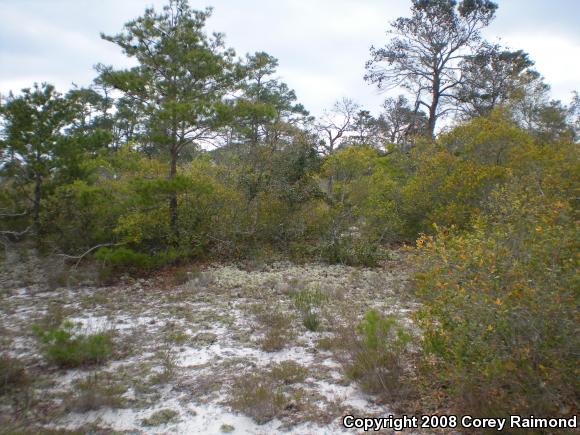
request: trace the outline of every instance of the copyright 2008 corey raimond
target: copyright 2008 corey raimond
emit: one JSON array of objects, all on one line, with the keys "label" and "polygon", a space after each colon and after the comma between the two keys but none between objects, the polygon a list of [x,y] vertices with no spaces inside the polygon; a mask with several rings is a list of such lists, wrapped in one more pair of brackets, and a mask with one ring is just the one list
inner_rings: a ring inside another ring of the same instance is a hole
[{"label": "copyright 2008 corey raimond", "polygon": [[393,416],[383,417],[358,417],[351,415],[345,415],[342,421],[344,427],[372,432],[387,429],[398,431],[409,429],[493,429],[500,431],[515,429],[578,429],[577,416],[563,418],[558,418],[512,415],[508,417],[488,418],[475,417],[468,415],[441,415],[403,416],[397,417]]}]

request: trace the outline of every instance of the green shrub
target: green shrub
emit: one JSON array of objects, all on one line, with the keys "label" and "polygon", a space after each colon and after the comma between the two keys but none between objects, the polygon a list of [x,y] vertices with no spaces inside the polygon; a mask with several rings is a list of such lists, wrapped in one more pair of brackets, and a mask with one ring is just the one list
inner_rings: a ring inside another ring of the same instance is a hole
[{"label": "green shrub", "polygon": [[292,360],[286,360],[274,365],[271,369],[270,374],[271,378],[277,382],[280,382],[286,385],[302,382],[304,381],[309,371],[303,366],[296,362]]},{"label": "green shrub", "polygon": [[487,206],[488,214],[479,218],[468,232],[438,230],[436,237],[424,236],[418,242],[416,289],[424,304],[416,316],[424,332],[429,374],[442,384],[463,411],[480,415],[498,414],[549,415],[574,406],[580,386],[578,372],[578,350],[580,346],[578,323],[579,285],[577,244],[580,234],[574,210],[565,197],[547,196],[549,185],[545,179],[543,194],[537,191],[536,182],[526,179],[509,188],[501,189],[492,194]]},{"label": "green shrub", "polygon": [[81,325],[69,321],[65,321],[58,327],[48,329],[44,329],[38,326],[34,326],[34,331],[38,338],[41,344],[46,357],[59,366],[67,368],[96,364],[101,364],[111,356],[113,349],[112,337],[110,332],[101,332],[93,334],[81,334]]},{"label": "green shrub", "polygon": [[157,426],[169,423],[178,419],[179,413],[172,409],[166,408],[155,412],[149,417],[141,421],[143,426]]},{"label": "green shrub", "polygon": [[323,304],[327,301],[327,296],[318,289],[312,290],[304,289],[296,292],[292,295],[295,305],[301,312],[304,326],[310,331],[317,331],[320,325],[320,320],[318,315],[318,311]]},{"label": "green shrub", "polygon": [[95,252],[95,258],[98,260],[115,269],[121,269],[125,270],[130,269],[134,270],[139,269],[143,270],[149,269],[154,265],[154,261],[149,255],[135,251],[122,245],[121,247],[110,248],[106,247],[100,248]]},{"label": "green shrub", "polygon": [[365,315],[362,321],[356,325],[356,339],[352,349],[352,360],[347,369],[347,374],[352,378],[360,382],[362,387],[370,392],[380,394],[390,399],[395,399],[403,397],[408,393],[407,372],[407,366],[410,353],[411,335],[397,320],[393,315],[384,316],[374,310],[370,310]]},{"label": "green shrub", "polygon": [[251,307],[251,309],[259,322],[265,330],[263,338],[259,341],[261,349],[268,352],[278,351],[282,349],[291,341],[294,336],[294,332],[291,327],[292,323],[292,318],[283,312],[281,308],[276,306],[268,306],[257,304]]},{"label": "green shrub", "polygon": [[363,237],[345,234],[340,236],[332,237],[327,240],[323,240],[319,246],[320,255],[322,259],[332,264],[337,263],[352,266],[360,266],[373,267],[377,265],[381,259],[381,253],[379,244]]}]

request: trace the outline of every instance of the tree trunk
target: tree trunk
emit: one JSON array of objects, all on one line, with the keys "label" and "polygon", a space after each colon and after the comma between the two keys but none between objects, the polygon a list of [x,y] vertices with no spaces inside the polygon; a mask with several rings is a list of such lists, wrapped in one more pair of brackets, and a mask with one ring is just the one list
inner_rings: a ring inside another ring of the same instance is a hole
[{"label": "tree trunk", "polygon": [[[173,243],[177,244],[179,239],[178,216],[178,208],[177,193],[173,190],[170,195],[169,202],[170,224],[171,230],[174,238]],[[177,171],[177,161],[178,155],[177,151],[174,147],[171,151],[170,178],[171,179],[175,178]]]},{"label": "tree trunk", "polygon": [[439,75],[436,71],[434,75],[432,94],[432,99],[431,104],[429,108],[429,113],[428,126],[429,132],[432,138],[435,138],[435,131],[437,116],[437,111],[440,95],[440,80]]},{"label": "tree trunk", "polygon": [[40,230],[40,208],[42,193],[41,178],[41,174],[37,171],[35,174],[34,197],[33,204],[33,216],[34,232],[37,238]]}]

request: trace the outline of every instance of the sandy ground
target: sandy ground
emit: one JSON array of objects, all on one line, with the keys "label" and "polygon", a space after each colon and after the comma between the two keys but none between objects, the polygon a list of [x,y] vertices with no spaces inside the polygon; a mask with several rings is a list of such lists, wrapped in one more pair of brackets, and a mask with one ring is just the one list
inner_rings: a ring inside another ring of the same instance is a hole
[{"label": "sandy ground", "polygon": [[[0,418],[26,431],[41,427],[53,430],[105,433],[201,433],[270,434],[274,433],[319,434],[349,433],[341,424],[343,415],[351,413],[361,416],[389,416],[391,411],[346,377],[340,350],[330,345],[340,327],[349,327],[372,306],[385,313],[395,313],[412,328],[408,313],[415,308],[413,302],[403,296],[406,276],[400,261],[394,260],[377,269],[280,262],[264,265],[210,265],[180,269],[178,277],[166,274],[148,279],[125,278],[121,283],[106,287],[90,285],[47,285],[48,267],[32,256],[25,260],[10,255],[0,272],[0,342],[4,355],[19,359],[24,365],[31,381],[25,393],[12,392],[0,397]],[[31,326],[47,320],[47,316],[60,316],[80,325],[79,333],[109,332],[113,334],[114,355],[103,365],[70,369],[58,368],[44,357]],[[320,323],[314,332],[307,329],[303,321],[304,312],[296,301],[297,292],[316,295],[311,309]],[[91,379],[98,393],[89,394],[81,385]]]}]

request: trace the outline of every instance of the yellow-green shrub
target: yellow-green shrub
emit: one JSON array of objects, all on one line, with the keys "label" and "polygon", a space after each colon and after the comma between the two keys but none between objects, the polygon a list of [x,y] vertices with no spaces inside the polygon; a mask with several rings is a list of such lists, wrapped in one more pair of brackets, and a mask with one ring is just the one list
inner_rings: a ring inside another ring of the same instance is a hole
[{"label": "yellow-green shrub", "polygon": [[487,204],[488,214],[478,217],[469,231],[438,230],[435,236],[423,236],[418,240],[416,290],[424,304],[416,316],[424,332],[425,350],[436,357],[429,375],[435,374],[465,411],[480,414],[518,414],[553,415],[575,402],[580,387],[577,354],[580,345],[578,304],[580,300],[577,251],[580,235],[574,209],[564,195],[545,196],[528,179],[512,180],[513,186],[495,190]]}]

